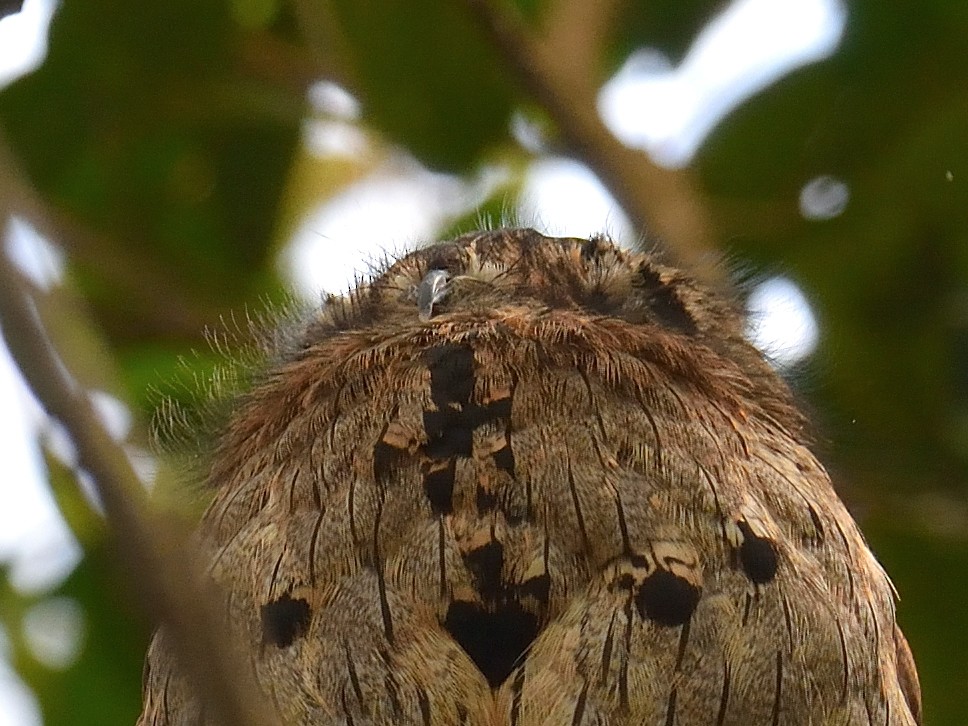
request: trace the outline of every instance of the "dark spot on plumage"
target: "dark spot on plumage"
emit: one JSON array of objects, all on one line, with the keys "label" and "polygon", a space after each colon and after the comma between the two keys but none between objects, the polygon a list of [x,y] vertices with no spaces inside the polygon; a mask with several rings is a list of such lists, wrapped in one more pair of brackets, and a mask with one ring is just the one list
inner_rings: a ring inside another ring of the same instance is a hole
[{"label": "dark spot on plumage", "polygon": [[492,540],[487,544],[465,554],[463,560],[474,577],[476,588],[484,602],[495,602],[503,591],[502,572],[504,560],[504,549],[502,544],[496,540]]},{"label": "dark spot on plumage", "polygon": [[506,472],[509,476],[514,477],[515,473],[515,461],[513,451],[508,441],[508,444],[493,453],[492,457],[495,465],[498,470]]},{"label": "dark spot on plumage", "polygon": [[278,599],[261,606],[261,617],[264,642],[283,648],[290,646],[296,638],[304,635],[308,628],[311,617],[311,610],[307,601],[301,598],[292,599],[289,593],[285,593]]},{"label": "dark spot on plumage", "polygon": [[585,292],[580,299],[583,307],[590,312],[608,316],[621,307],[621,303],[617,301],[600,288],[595,288]]},{"label": "dark spot on plumage", "polygon": [[373,446],[373,468],[374,480],[381,485],[386,482],[394,465],[404,451],[381,440]]},{"label": "dark spot on plumage", "polygon": [[480,407],[480,413],[478,414],[483,422],[499,420],[509,420],[511,415],[512,407],[512,400],[510,396],[494,400]]},{"label": "dark spot on plumage", "polygon": [[631,566],[635,568],[648,569],[649,567],[649,562],[643,555],[634,553],[629,555],[629,562]]},{"label": "dark spot on plumage", "polygon": [[698,329],[695,321],[680,298],[674,286],[664,283],[661,279],[658,271],[648,264],[641,264],[639,272],[640,288],[647,299],[650,308],[657,317],[660,323],[678,331],[691,335],[697,333]]},{"label": "dark spot on plumage", "polygon": [[384,678],[384,689],[389,698],[391,706],[391,711],[396,715],[401,714],[401,705],[399,699],[398,686],[393,667],[393,660],[388,652],[385,649],[381,648],[377,651],[383,664],[383,670],[386,674]]},{"label": "dark spot on plumage", "polygon": [[430,389],[431,397],[438,409],[444,409],[449,404],[465,405],[469,403],[474,389],[474,350],[466,344],[447,344],[425,350],[424,360],[431,374]]},{"label": "dark spot on plumage", "polygon": [[436,515],[449,514],[453,511],[453,492],[455,477],[455,469],[456,465],[454,459],[442,462],[433,462],[424,473],[423,480],[424,490],[431,507],[432,512]]},{"label": "dark spot on plumage", "polygon": [[634,587],[635,581],[633,577],[630,573],[624,573],[618,577],[613,581],[612,586],[617,589],[631,591]]},{"label": "dark spot on plumage", "polygon": [[427,436],[427,441],[423,448],[425,454],[431,458],[440,459],[452,457],[471,457],[473,445],[473,426],[469,426],[464,412],[449,407],[438,411],[424,410],[423,415],[424,428]]},{"label": "dark spot on plumage", "polygon": [[643,581],[635,595],[635,604],[642,619],[649,619],[660,625],[672,627],[682,625],[690,619],[698,604],[701,596],[701,588],[667,570],[659,569],[654,572]]},{"label": "dark spot on plumage", "polygon": [[458,408],[453,404],[443,405],[437,410],[424,410],[423,415],[424,428],[428,439],[424,447],[425,452],[430,458],[471,457],[473,445],[473,431],[485,424],[500,420],[507,421],[510,416],[511,407],[510,398],[504,398],[481,406],[473,403],[460,404]]},{"label": "dark spot on plumage", "polygon": [[741,521],[737,523],[744,538],[739,549],[739,557],[742,568],[751,581],[760,585],[769,583],[775,578],[778,565],[778,559],[774,543],[770,539],[755,535],[747,522]]},{"label": "dark spot on plumage", "polygon": [[512,672],[515,664],[534,640],[538,631],[537,617],[523,609],[519,603],[511,601],[492,612],[473,602],[455,601],[449,606],[443,625],[470,657],[493,689],[500,686]]},{"label": "dark spot on plumage", "polygon": [[532,598],[538,602],[540,606],[546,606],[550,598],[551,579],[549,574],[545,573],[531,578],[519,584],[516,589],[519,601],[528,598]]},{"label": "dark spot on plumage", "polygon": [[502,510],[508,524],[513,527],[517,527],[529,519],[530,513],[527,508],[526,502],[512,498],[502,503]]},{"label": "dark spot on plumage", "polygon": [[493,511],[497,507],[498,499],[497,494],[479,485],[476,491],[476,505],[479,513],[484,513]]}]

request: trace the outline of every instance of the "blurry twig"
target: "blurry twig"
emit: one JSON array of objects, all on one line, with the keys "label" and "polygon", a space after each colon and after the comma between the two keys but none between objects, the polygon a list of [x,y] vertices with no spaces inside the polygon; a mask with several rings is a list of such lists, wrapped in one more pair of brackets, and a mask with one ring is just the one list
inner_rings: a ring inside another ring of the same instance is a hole
[{"label": "blurry twig", "polygon": [[593,3],[586,0],[555,0],[547,10],[547,22],[543,32],[544,42],[551,52],[562,74],[573,78],[588,87],[595,87],[596,73],[610,35],[625,0],[597,0]]},{"label": "blurry twig", "polygon": [[715,234],[705,206],[688,173],[659,168],[643,153],[626,147],[612,135],[597,114],[595,70],[584,65],[595,60],[577,50],[583,60],[582,68],[561,60],[563,54],[571,51],[559,45],[566,36],[558,33],[550,41],[533,36],[510,4],[491,0],[466,0],[529,94],[552,117],[571,152],[591,167],[623,207],[637,229],[646,230],[658,236],[675,260],[690,269],[692,273],[710,282],[718,280],[721,275],[715,264]]},{"label": "blurry twig", "polygon": [[339,31],[340,24],[336,21],[331,3],[325,0],[292,0],[292,8],[301,33],[306,41],[317,67],[318,78],[333,81],[352,92],[355,88],[354,74],[345,60],[350,57],[347,41]]},{"label": "blurry twig", "polygon": [[[180,660],[198,692],[222,723],[249,726],[271,723],[249,673],[239,666],[243,659],[235,657],[228,632],[215,607],[216,598],[189,554],[178,527],[149,512],[145,494],[127,456],[105,430],[83,388],[71,375],[70,362],[61,360],[41,322],[30,287],[0,245],[0,328],[12,355],[30,387],[51,417],[62,423],[77,448],[79,464],[93,478],[118,549],[147,610],[157,621],[168,624]],[[11,164],[0,165],[0,222],[18,211],[16,191],[24,186]],[[46,308],[45,313],[58,315],[66,324],[78,311]],[[0,139],[0,156],[12,157]]]}]

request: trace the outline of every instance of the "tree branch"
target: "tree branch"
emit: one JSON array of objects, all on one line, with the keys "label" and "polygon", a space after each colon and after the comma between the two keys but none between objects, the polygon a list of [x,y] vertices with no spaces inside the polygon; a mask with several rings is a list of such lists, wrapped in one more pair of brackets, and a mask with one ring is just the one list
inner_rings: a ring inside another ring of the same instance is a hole
[{"label": "tree branch", "polygon": [[[218,599],[184,544],[187,538],[178,526],[149,512],[145,493],[124,451],[111,439],[93,409],[84,388],[72,377],[67,362],[61,360],[44,328],[28,284],[0,246],[0,330],[27,383],[49,415],[64,426],[76,446],[80,466],[92,476],[120,556],[138,590],[146,610],[155,620],[169,624],[179,660],[203,699],[222,723],[250,726],[272,723],[250,674],[238,665],[246,660],[236,656],[227,628],[215,607]],[[18,185],[10,166],[0,167],[0,222],[17,211],[10,189]],[[78,311],[47,307],[44,311],[57,316],[60,330],[70,326]]]},{"label": "tree branch", "polygon": [[663,169],[653,164],[646,154],[626,147],[611,134],[597,114],[596,87],[589,81],[595,74],[587,69],[575,70],[559,62],[560,49],[532,36],[520,18],[506,4],[499,7],[496,0],[466,0],[529,94],[553,119],[571,153],[586,163],[600,178],[629,216],[634,226],[658,236],[675,260],[708,282],[719,281],[721,274],[715,263],[715,234],[703,202],[688,172]]},{"label": "tree branch", "polygon": [[600,63],[612,29],[626,0],[554,0],[547,12],[547,21],[543,30],[544,43],[555,59],[560,73],[573,78],[586,87],[593,88],[597,84]]}]

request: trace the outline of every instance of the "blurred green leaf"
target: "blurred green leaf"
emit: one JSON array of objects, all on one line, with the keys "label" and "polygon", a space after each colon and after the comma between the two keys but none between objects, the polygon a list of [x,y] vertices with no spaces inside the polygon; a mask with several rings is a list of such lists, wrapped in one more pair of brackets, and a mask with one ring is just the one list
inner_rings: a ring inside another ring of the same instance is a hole
[{"label": "blurred green leaf", "polygon": [[[65,0],[52,23],[48,61],[37,71],[0,92],[0,120],[33,180],[71,224],[81,225],[67,239],[82,286],[115,339],[135,339],[159,333],[181,339],[195,337],[221,313],[278,289],[277,275],[269,263],[276,217],[304,109],[303,98],[289,99],[283,89],[262,88],[241,62],[238,50],[249,38],[236,23],[228,3],[179,1],[131,3],[114,0]],[[114,305],[119,296],[128,300],[124,309]]]},{"label": "blurred green leaf", "polygon": [[348,43],[351,62],[368,117],[388,135],[435,168],[466,172],[489,146],[507,138],[513,91],[503,62],[496,50],[486,43],[463,5],[449,0],[333,0],[333,7]]}]

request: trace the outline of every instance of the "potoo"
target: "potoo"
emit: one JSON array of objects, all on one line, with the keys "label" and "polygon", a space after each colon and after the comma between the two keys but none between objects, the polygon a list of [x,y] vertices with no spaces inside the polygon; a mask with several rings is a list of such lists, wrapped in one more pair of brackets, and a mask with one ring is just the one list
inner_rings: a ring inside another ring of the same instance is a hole
[{"label": "potoo", "polygon": [[[920,722],[920,691],[911,653],[895,621],[893,589],[808,445],[803,422],[785,385],[742,335],[742,322],[729,303],[647,254],[621,250],[605,239],[553,239],[527,229],[472,233],[407,255],[346,296],[332,298],[301,324],[291,348],[237,404],[223,430],[208,477],[214,497],[199,526],[199,543],[262,689],[282,724],[531,726],[546,725],[748,726],[862,724],[909,726]],[[208,724],[203,707],[170,651],[162,629],[148,654],[141,726]]]}]

